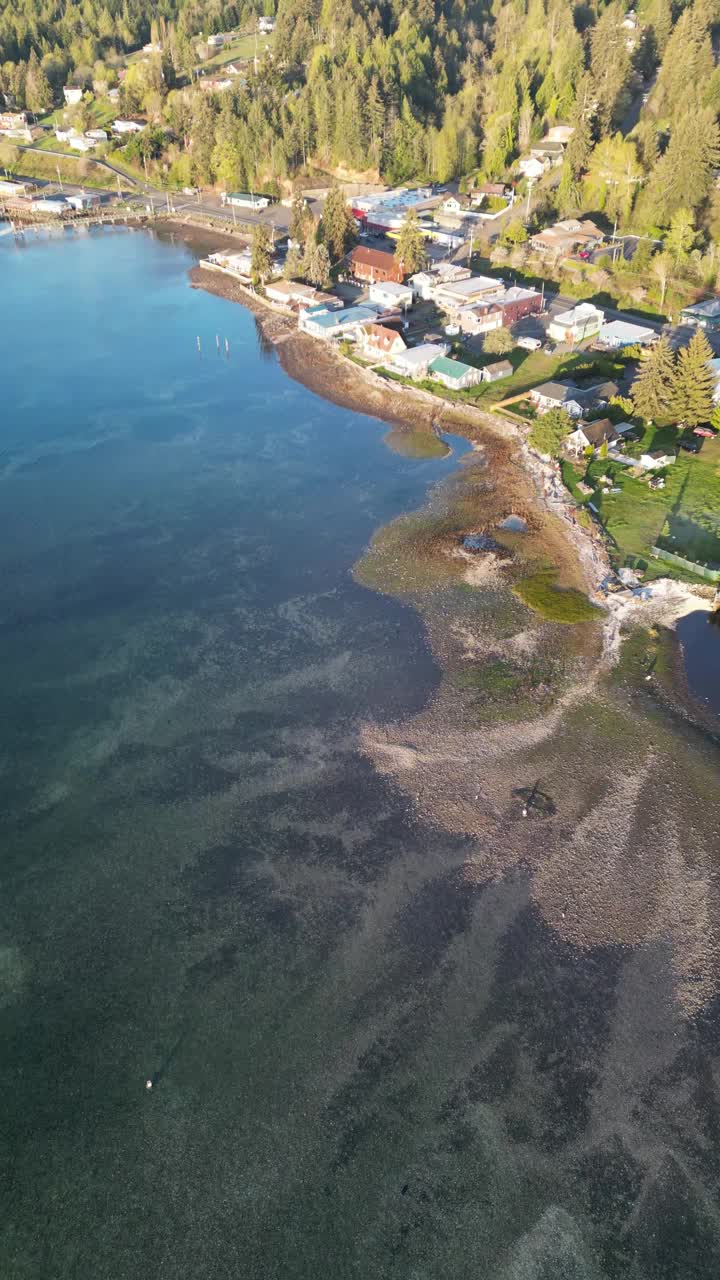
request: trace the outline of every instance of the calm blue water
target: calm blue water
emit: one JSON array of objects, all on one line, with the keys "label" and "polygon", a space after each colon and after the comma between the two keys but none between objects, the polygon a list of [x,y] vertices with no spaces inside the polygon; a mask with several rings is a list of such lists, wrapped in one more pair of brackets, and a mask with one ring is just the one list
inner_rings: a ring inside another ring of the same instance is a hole
[{"label": "calm blue water", "polygon": [[418,504],[453,461],[412,461],[385,447],[383,425],[324,402],[289,380],[260,342],[251,314],[187,286],[191,253],[138,232],[16,244],[1,238],[0,575],[0,1280],[456,1280],[716,1280],[719,1255],[711,1021],[681,1036],[663,993],[673,988],[658,948],[575,950],[544,925],[521,869],[484,884],[465,874],[470,843],[425,826],[357,749],[361,720],[405,717],[431,697],[439,678],[415,613],[356,585],[350,570],[378,524]]}]

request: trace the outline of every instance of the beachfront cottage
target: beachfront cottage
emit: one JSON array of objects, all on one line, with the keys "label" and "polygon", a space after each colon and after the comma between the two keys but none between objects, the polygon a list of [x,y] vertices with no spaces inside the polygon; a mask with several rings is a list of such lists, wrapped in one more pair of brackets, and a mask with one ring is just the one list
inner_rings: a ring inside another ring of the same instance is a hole
[{"label": "beachfront cottage", "polygon": [[266,296],[272,301],[288,306],[307,306],[317,301],[317,290],[312,286],[299,281],[278,280],[265,285]]},{"label": "beachfront cottage", "polygon": [[324,306],[308,308],[300,311],[298,324],[299,330],[326,341],[339,338],[355,339],[360,327],[377,320],[377,312],[375,308],[364,306],[355,306],[340,310],[330,310]]},{"label": "beachfront cottage", "polygon": [[609,419],[603,418],[579,426],[567,437],[567,447],[569,451],[578,454],[583,453],[587,448],[599,449],[603,444],[612,445],[620,439],[619,433]]},{"label": "beachfront cottage", "polygon": [[482,370],[446,356],[440,356],[429,363],[429,375],[449,389],[459,391],[479,384],[482,379]]},{"label": "beachfront cottage", "polygon": [[554,381],[549,381],[533,388],[528,392],[528,397],[535,408],[538,414],[542,415],[552,409],[562,408],[572,417],[582,417],[584,403],[583,394],[579,389],[571,384]]},{"label": "beachfront cottage", "polygon": [[370,301],[378,304],[387,309],[399,309],[404,310],[412,306],[414,297],[412,288],[408,285],[400,284],[393,281],[371,283],[368,293]]},{"label": "beachfront cottage", "polygon": [[571,310],[559,314],[552,319],[548,327],[548,335],[552,341],[560,343],[574,343],[583,341],[599,334],[604,322],[604,315],[603,311],[589,303],[582,303]]},{"label": "beachfront cottage", "polygon": [[434,342],[432,343],[425,343],[397,354],[393,357],[392,368],[403,376],[416,380],[421,380],[427,378],[429,368],[432,362],[439,357],[446,355],[450,348],[448,344]]},{"label": "beachfront cottage", "polygon": [[356,280],[370,284],[393,281],[399,284],[403,283],[404,275],[402,269],[393,254],[364,246],[358,246],[352,250],[348,262],[351,274]]},{"label": "beachfront cottage", "polygon": [[364,358],[375,361],[388,361],[406,351],[406,345],[401,335],[396,330],[378,323],[370,323],[365,325],[358,331],[357,342],[359,350]]},{"label": "beachfront cottage", "polygon": [[513,366],[509,360],[501,360],[485,366],[482,371],[483,380],[490,383],[512,375],[513,371]]}]

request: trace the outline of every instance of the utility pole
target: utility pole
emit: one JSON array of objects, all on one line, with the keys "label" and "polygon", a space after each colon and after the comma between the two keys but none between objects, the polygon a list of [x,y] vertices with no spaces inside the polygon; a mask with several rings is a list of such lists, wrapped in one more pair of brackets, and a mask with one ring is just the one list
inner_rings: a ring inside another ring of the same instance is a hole
[{"label": "utility pole", "polygon": [[58,177],[58,182],[60,189],[60,191],[64,193],[64,189],[61,177],[59,163],[56,162],[56,169]]},{"label": "utility pole", "polygon": [[525,221],[526,225],[529,221],[530,211],[530,204],[532,188],[535,180],[529,177],[528,182],[528,190],[526,206]]}]

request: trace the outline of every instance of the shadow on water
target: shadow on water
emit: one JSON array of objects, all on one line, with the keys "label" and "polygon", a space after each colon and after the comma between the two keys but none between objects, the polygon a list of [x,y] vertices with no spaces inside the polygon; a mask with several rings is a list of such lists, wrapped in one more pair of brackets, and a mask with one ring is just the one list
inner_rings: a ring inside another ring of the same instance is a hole
[{"label": "shadow on water", "polygon": [[720,626],[717,614],[698,609],[677,622],[677,633],[681,645],[689,690],[694,697],[720,715]]}]

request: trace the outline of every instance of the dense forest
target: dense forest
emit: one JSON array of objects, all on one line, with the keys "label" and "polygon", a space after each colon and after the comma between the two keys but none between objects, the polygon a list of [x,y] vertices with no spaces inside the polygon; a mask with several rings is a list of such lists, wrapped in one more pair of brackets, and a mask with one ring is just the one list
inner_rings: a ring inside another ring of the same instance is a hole
[{"label": "dense forest", "polygon": [[[715,229],[715,172],[720,160],[720,69],[716,66],[714,35],[720,20],[720,0],[698,0],[684,7],[667,0],[642,0],[635,14],[618,0],[606,5],[549,0],[279,0],[273,49],[225,92],[204,93],[193,80],[199,35],[255,23],[258,13],[273,13],[274,1],[162,0],[151,9],[139,0],[0,0],[0,89],[8,104],[42,112],[62,100],[62,85],[71,80],[97,95],[119,82],[123,109],[147,112],[155,126],[132,145],[170,181],[273,189],[318,171],[376,174],[391,182],[420,179],[442,182],[479,173],[490,180],[509,174],[516,159],[555,122],[575,127],[554,181],[545,183],[547,208],[565,215],[588,208],[645,229],[672,227],[680,252],[691,251],[699,226]],[[126,53],[153,37],[163,52],[124,68]]]}]

